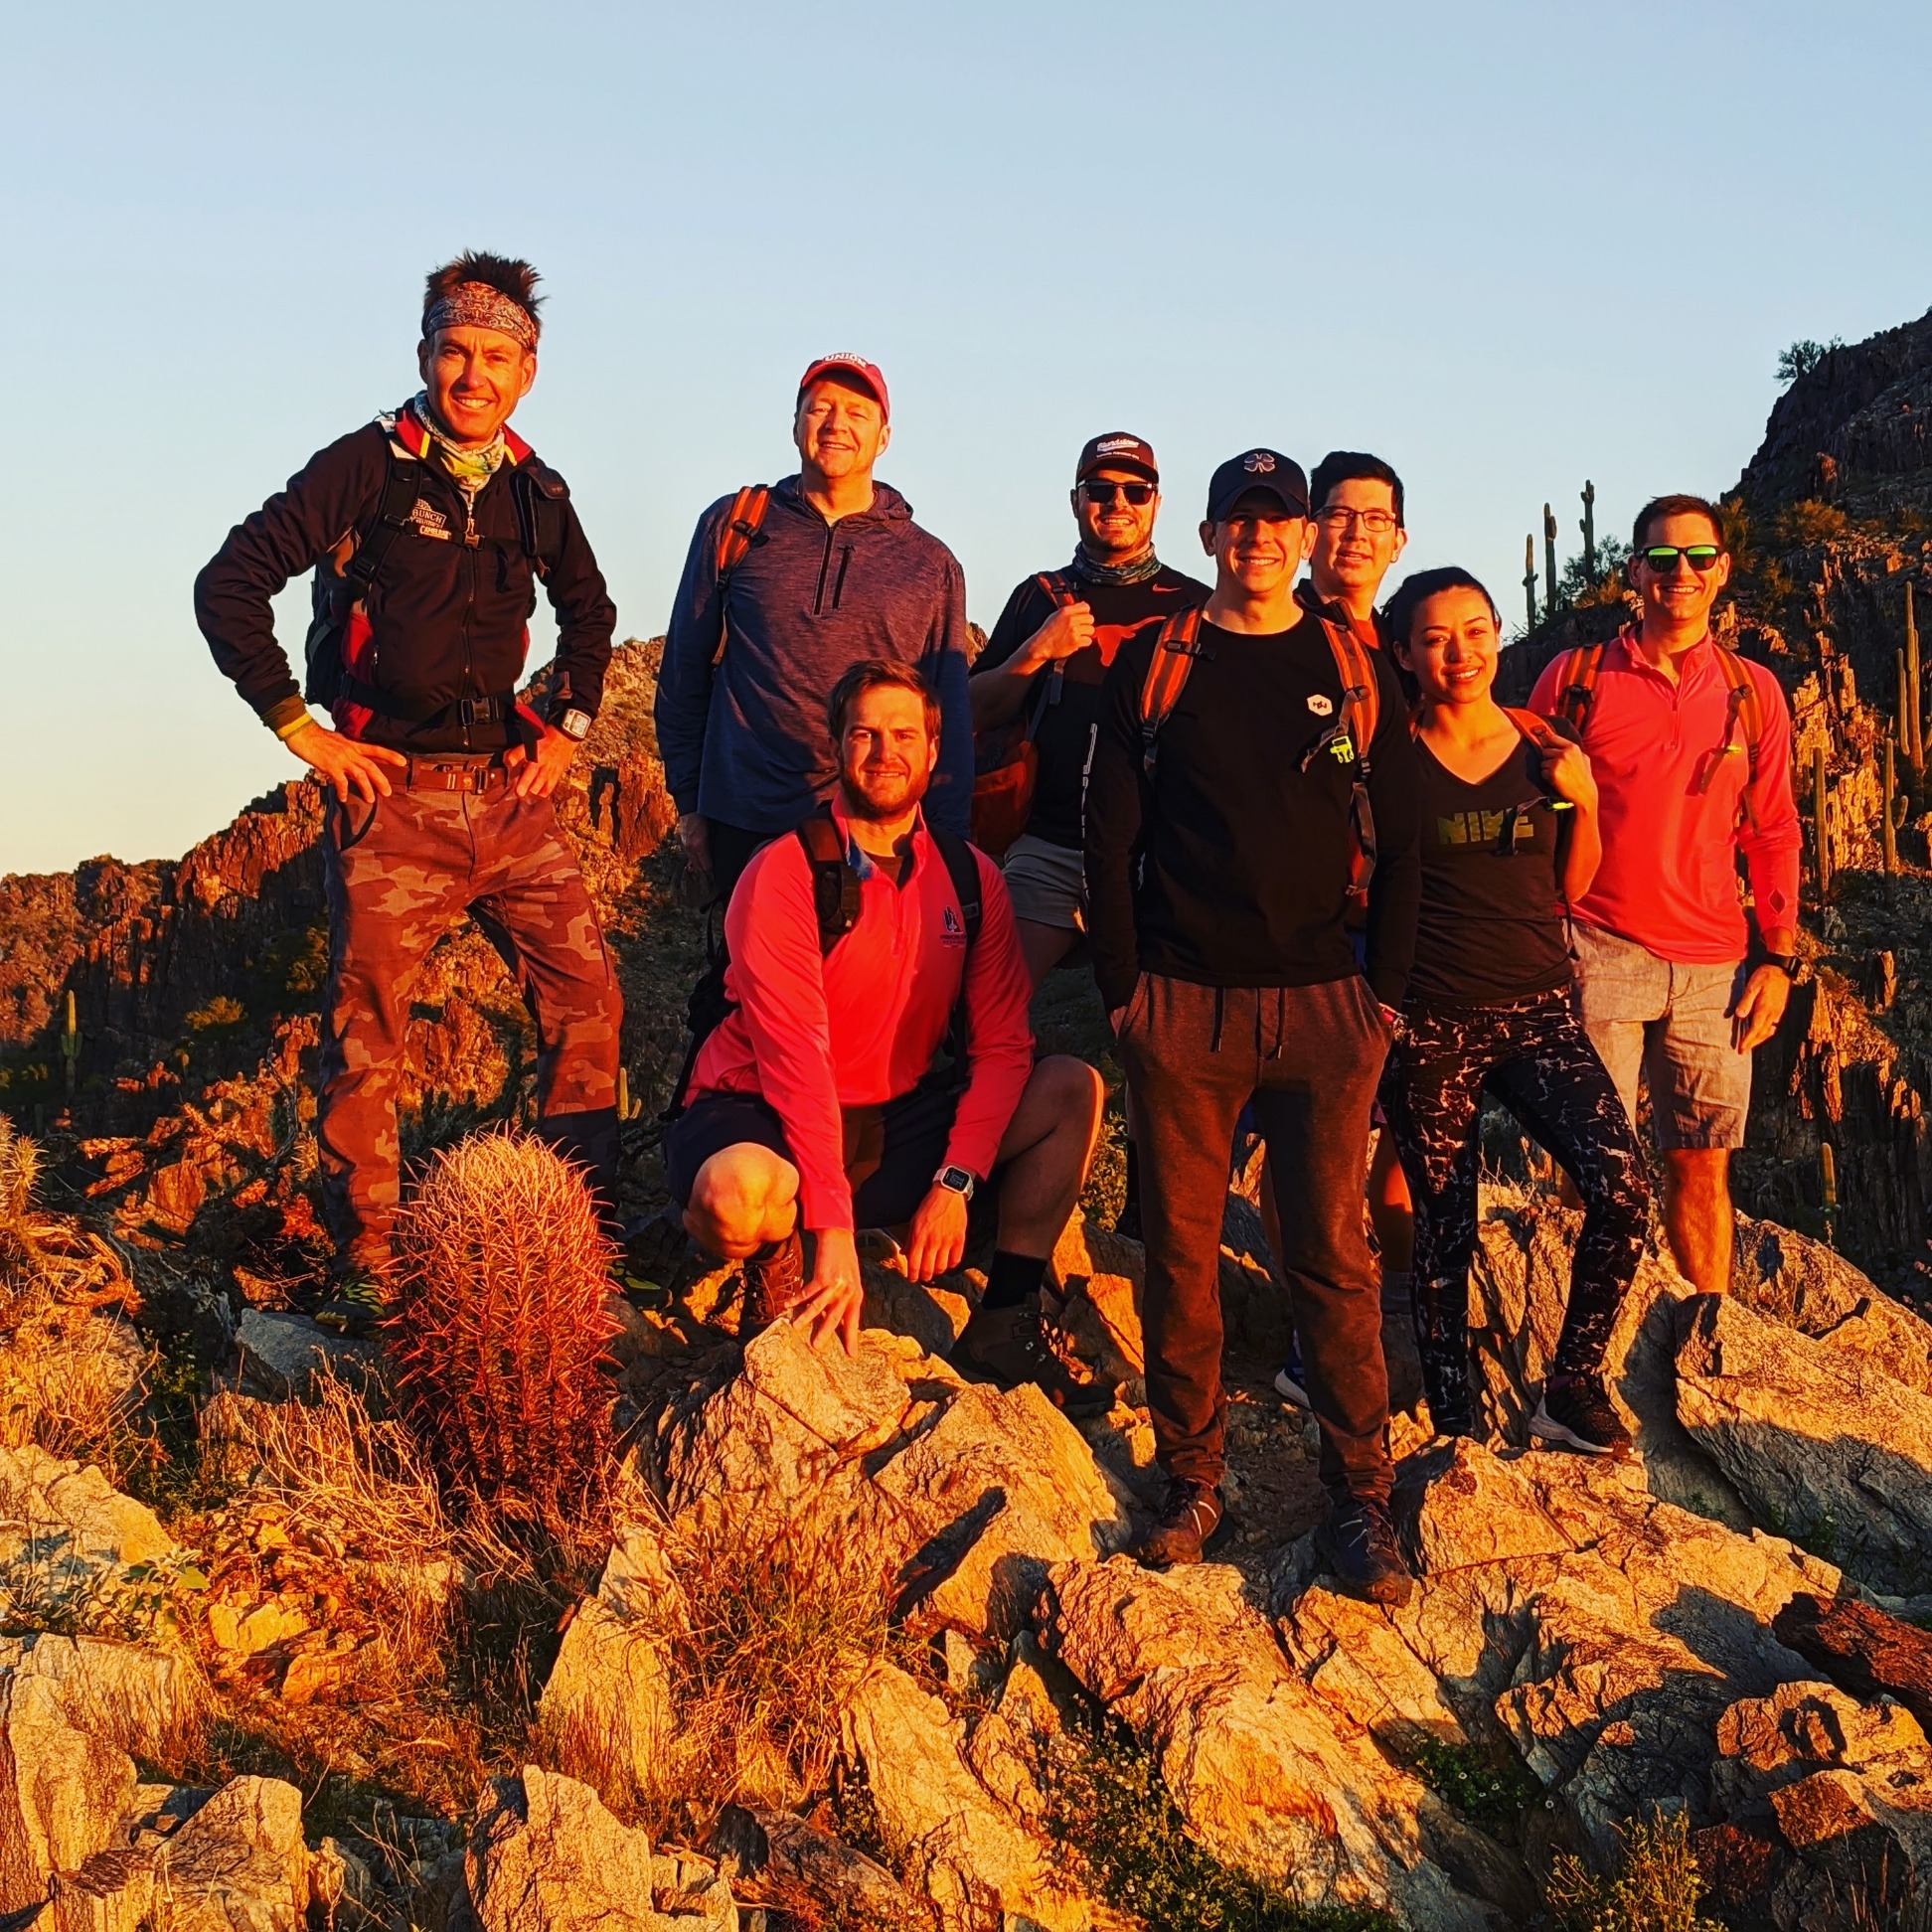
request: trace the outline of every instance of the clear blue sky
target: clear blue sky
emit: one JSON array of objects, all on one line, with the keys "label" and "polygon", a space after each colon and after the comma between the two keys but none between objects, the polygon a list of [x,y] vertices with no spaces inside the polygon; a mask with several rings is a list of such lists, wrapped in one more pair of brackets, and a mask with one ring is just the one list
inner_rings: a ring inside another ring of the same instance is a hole
[{"label": "clear blue sky", "polygon": [[[1728,486],[1762,433],[1778,351],[1797,336],[1858,338],[1932,304],[1926,74],[1932,15],[1923,5],[1507,6],[841,5],[583,6],[96,6],[9,9],[0,125],[10,448],[0,470],[1,659],[15,722],[0,768],[0,871],[68,868],[87,855],[175,856],[294,766],[214,671],[190,615],[191,578],[230,527],[323,443],[409,393],[421,273],[462,244],[534,257],[551,291],[542,376],[517,424],[568,477],[620,608],[620,635],[659,631],[696,514],[735,484],[785,473],[792,386],[814,352],[853,346],[882,363],[893,387],[896,442],[881,471],[962,558],[973,616],[990,624],[1013,581],[1068,552],[1070,462],[1086,435],[1123,426],[1152,437],[1168,478],[1163,550],[1185,564],[1212,463],[1258,440],[1312,461],[1332,445],[1376,449],[1408,480],[1411,565],[1464,561],[1516,611],[1523,538],[1552,499],[1570,549],[1586,474],[1611,531],[1654,489]],[[299,654],[306,590],[282,598],[282,636]]]}]

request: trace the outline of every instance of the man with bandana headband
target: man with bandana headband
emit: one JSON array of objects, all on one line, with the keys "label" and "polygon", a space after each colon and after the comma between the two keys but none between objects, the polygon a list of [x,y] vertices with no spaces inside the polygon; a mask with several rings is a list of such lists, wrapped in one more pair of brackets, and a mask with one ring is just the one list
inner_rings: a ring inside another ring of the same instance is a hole
[{"label": "man with bandana headband", "polygon": [[[390,1222],[399,1195],[398,1092],[411,982],[434,943],[470,913],[513,967],[537,1025],[539,1129],[585,1168],[609,1215],[617,1148],[615,1095],[621,1000],[600,930],[551,799],[598,712],[616,614],[564,483],[507,424],[537,376],[538,276],[526,261],[466,252],[428,276],[417,361],[424,386],[409,402],[330,444],[232,534],[195,583],[196,615],[221,671],[329,792],[323,845],[331,945],[323,1009],[317,1132],[324,1210],[338,1249],[338,1291],[321,1316],[351,1330],[379,1319],[387,1299]],[[314,569],[315,607],[302,686],[275,637],[270,600],[295,574]],[[544,717],[516,700],[540,578],[560,624]],[[310,714],[307,700],[328,708],[333,729]]]}]

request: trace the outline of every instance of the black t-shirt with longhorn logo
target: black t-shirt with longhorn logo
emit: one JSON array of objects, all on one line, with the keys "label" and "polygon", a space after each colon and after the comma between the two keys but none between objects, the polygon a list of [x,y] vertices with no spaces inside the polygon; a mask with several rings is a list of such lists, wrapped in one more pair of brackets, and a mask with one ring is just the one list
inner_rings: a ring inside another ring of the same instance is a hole
[{"label": "black t-shirt with longhorn logo", "polygon": [[[1416,741],[1421,828],[1421,893],[1408,1000],[1428,1005],[1466,1007],[1506,1004],[1566,985],[1571,977],[1560,881],[1564,821],[1570,814],[1552,811],[1540,777],[1541,753],[1525,740],[1484,780],[1472,784],[1448,770],[1420,738]],[[1567,737],[1575,735],[1558,723],[1552,727]]]},{"label": "black t-shirt with longhorn logo", "polygon": [[[1060,579],[1072,600],[1086,603],[1094,615],[1094,643],[1065,660],[1058,701],[1045,707],[1034,738],[1040,763],[1028,833],[1048,843],[1077,851],[1082,847],[1084,790],[1101,715],[1101,690],[1108,670],[1125,639],[1161,624],[1175,612],[1207,601],[1208,586],[1165,565],[1154,576],[1134,584],[1091,583],[1062,572]],[[1021,650],[1052,614],[1056,604],[1037,576],[1028,578],[1015,588],[974,667],[976,673],[1001,665]],[[1031,683],[1025,703],[1032,707],[1050,666]]]}]

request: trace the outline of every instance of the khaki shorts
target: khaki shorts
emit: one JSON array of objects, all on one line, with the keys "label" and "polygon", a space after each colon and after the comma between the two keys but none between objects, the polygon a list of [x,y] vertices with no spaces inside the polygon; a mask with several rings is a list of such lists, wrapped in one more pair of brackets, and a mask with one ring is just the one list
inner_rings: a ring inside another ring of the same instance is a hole
[{"label": "khaki shorts", "polygon": [[1085,933],[1086,921],[1082,852],[1056,845],[1025,833],[1011,847],[1001,865],[1016,918],[1045,926]]},{"label": "khaki shorts", "polygon": [[1735,1149],[1743,1146],[1751,1088],[1751,1056],[1732,1045],[1732,1015],[1748,975],[1744,963],[1689,964],[1667,961],[1635,942],[1576,920],[1573,927],[1578,1009],[1585,1029],[1635,1124],[1640,1072],[1650,1090],[1654,1138],[1663,1149]]}]

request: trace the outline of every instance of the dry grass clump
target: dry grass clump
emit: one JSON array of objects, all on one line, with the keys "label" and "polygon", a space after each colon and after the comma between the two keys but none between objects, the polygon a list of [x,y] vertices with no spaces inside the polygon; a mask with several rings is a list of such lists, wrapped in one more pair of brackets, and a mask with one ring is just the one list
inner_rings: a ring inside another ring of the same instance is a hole
[{"label": "dry grass clump", "polygon": [[428,1444],[453,1488],[475,1495],[499,1514],[566,1530],[601,1487],[611,1445],[610,1417],[615,1393],[604,1360],[618,1326],[608,1312],[613,1245],[600,1229],[582,1176],[540,1139],[502,1131],[471,1137],[436,1155],[393,1230],[402,1299],[386,1332],[404,1415]]},{"label": "dry grass clump", "polygon": [[1697,1912],[1704,1884],[1683,1816],[1668,1817],[1660,1812],[1648,1820],[1635,1820],[1619,1830],[1622,1851],[1613,1876],[1596,1875],[1570,1853],[1558,1853],[1545,1896],[1560,1932],[1722,1932],[1718,1924]]},{"label": "dry grass clump", "polygon": [[120,1256],[107,1241],[65,1216],[36,1211],[33,1199],[40,1164],[37,1146],[0,1115],[0,1446],[15,1447],[31,1442],[62,1458],[99,1463],[118,1485],[152,1450],[138,1417],[155,1354],[126,1322],[109,1318],[113,1310],[132,1313],[140,1299]]}]

